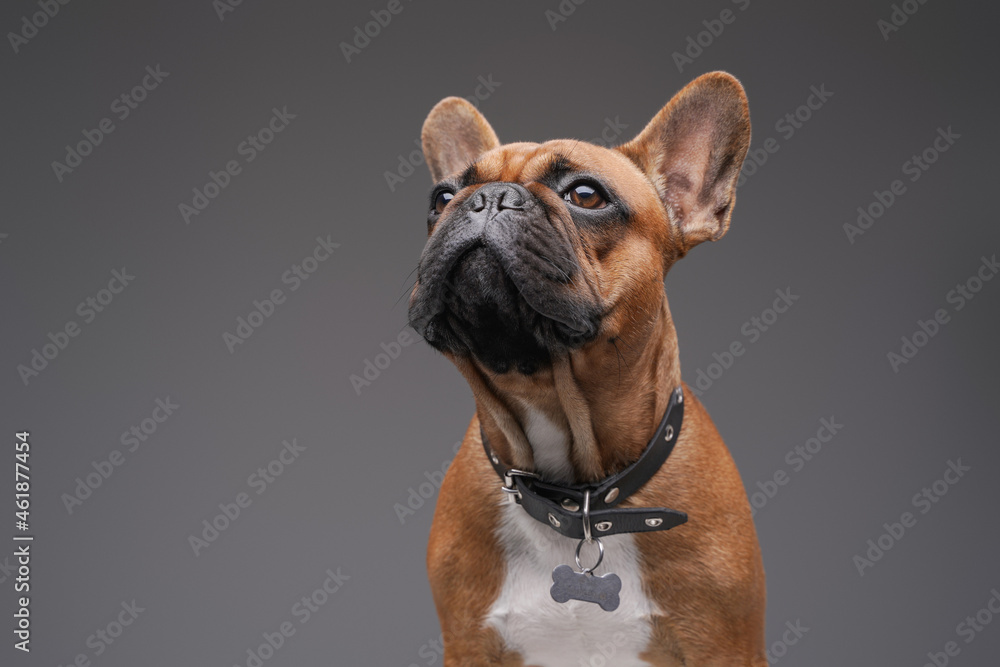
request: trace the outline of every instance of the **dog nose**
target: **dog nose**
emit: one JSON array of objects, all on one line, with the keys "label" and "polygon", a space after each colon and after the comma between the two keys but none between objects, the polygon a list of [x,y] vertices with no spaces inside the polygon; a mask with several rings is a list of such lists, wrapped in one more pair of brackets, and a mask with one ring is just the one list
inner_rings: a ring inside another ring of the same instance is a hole
[{"label": "dog nose", "polygon": [[523,210],[530,200],[531,195],[525,188],[516,183],[498,182],[488,184],[479,188],[472,198],[471,210],[475,212],[486,212],[491,218],[504,209]]}]

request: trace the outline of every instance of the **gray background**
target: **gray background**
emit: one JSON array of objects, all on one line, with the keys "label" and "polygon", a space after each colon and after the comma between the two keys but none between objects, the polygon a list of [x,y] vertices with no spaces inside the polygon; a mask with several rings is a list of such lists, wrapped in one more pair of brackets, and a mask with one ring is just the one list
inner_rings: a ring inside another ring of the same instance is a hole
[{"label": "gray background", "polygon": [[[891,3],[667,3],[585,2],[553,30],[546,15],[558,2],[410,3],[348,64],[339,46],[387,3],[244,2],[220,20],[210,0],[193,2],[69,3],[16,53],[0,44],[5,99],[0,236],[0,435],[0,539],[13,535],[13,433],[31,430],[34,635],[30,657],[12,649],[13,576],[2,570],[3,664],[66,665],[82,652],[96,665],[246,665],[247,651],[291,617],[293,604],[322,585],[327,567],[351,577],[265,665],[440,665],[431,644],[439,631],[423,567],[434,497],[402,522],[394,509],[451,456],[473,410],[469,389],[451,365],[421,342],[407,346],[359,395],[350,382],[406,325],[406,293],[425,238],[426,166],[390,190],[385,178],[411,150],[427,111],[444,95],[473,96],[482,76],[500,84],[479,104],[503,141],[599,137],[608,117],[628,126],[617,142],[631,138],[675,91],[700,73],[723,68],[739,77],[749,93],[756,150],[772,135],[781,147],[741,188],[729,236],[691,253],[666,279],[688,383],[734,341],[749,342],[740,327],[772,304],[775,289],[790,288],[799,300],[702,395],[752,492],[780,468],[791,477],[756,517],[769,581],[768,644],[780,642],[787,621],[810,629],[776,661],[791,665],[922,665],[949,640],[960,642],[956,665],[996,664],[1000,621],[965,642],[955,629],[1000,587],[997,524],[997,333],[1000,281],[990,282],[959,312],[945,298],[1000,247],[994,207],[997,9],[985,3],[927,2],[885,41],[875,22],[892,14]],[[283,106],[298,117],[188,225],[177,208],[237,153],[237,146]],[[170,75],[61,183],[50,166],[110,112],[109,105],[157,64]],[[137,278],[26,387],[16,371],[68,321],[122,266]],[[120,445],[120,434],[151,415],[155,399],[168,397],[181,407],[70,515],[62,498]],[[231,355],[221,336],[274,288],[286,288],[287,301]],[[952,319],[896,374],[885,357],[939,307]],[[897,177],[908,189],[867,232],[849,244],[843,228]],[[862,577],[852,560],[907,510],[918,522]],[[187,539],[243,491],[253,503],[196,557]],[[919,514],[910,500],[958,458],[971,469],[930,512]],[[794,472],[784,456],[832,416],[845,427],[803,469]],[[86,640],[132,599],[146,611],[98,658]],[[319,235],[341,245],[298,290],[289,293],[281,274],[312,251]],[[900,169],[949,125],[961,138],[914,184]],[[736,19],[681,73],[671,57],[728,7]],[[258,496],[246,481],[293,437],[307,449]],[[806,102],[813,84],[835,93],[790,139],[774,123]],[[0,8],[0,28],[6,34],[39,9],[33,1],[15,0]]]}]

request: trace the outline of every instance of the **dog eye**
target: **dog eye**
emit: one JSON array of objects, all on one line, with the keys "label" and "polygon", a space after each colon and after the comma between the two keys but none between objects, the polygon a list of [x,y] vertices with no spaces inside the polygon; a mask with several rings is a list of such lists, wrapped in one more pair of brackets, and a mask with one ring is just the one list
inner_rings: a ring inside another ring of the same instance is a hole
[{"label": "dog eye", "polygon": [[436,197],[434,203],[434,211],[439,214],[443,212],[448,203],[453,199],[454,193],[447,191],[441,191]]},{"label": "dog eye", "polygon": [[582,183],[575,186],[565,193],[564,199],[572,203],[577,206],[588,209],[599,209],[604,207],[607,203],[601,194],[593,187],[585,183]]}]

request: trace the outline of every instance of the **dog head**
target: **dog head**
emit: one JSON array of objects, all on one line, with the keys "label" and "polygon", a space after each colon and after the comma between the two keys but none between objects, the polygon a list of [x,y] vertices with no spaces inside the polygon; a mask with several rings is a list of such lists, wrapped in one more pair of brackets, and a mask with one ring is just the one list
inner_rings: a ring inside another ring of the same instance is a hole
[{"label": "dog head", "polygon": [[628,345],[649,333],[664,299],[663,279],[672,264],[698,243],[721,238],[727,231],[735,199],[737,177],[749,145],[750,125],[746,96],[737,79],[717,71],[698,78],[674,96],[632,141],[612,149],[574,140],[502,144],[486,120],[471,104],[460,98],[445,98],[432,109],[421,132],[424,152],[434,183],[428,203],[428,240],[418,265],[418,277],[410,298],[409,322],[430,344],[452,358],[470,360],[491,374],[533,374],[550,366],[554,357],[575,353],[605,355],[618,339]]}]

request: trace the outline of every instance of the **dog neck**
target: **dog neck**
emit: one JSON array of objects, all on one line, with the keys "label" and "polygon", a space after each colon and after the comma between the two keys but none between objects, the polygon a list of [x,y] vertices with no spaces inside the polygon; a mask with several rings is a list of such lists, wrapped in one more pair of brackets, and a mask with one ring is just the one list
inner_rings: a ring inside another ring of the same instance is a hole
[{"label": "dog neck", "polygon": [[660,309],[643,330],[626,340],[621,338],[602,341],[601,348],[580,350],[553,359],[551,368],[528,376],[517,374],[492,374],[466,358],[454,360],[473,390],[482,427],[498,457],[509,467],[533,471],[554,482],[580,483],[594,481],[615,473],[639,457],[663,416],[672,392],[681,382],[675,331],[664,294]]}]

